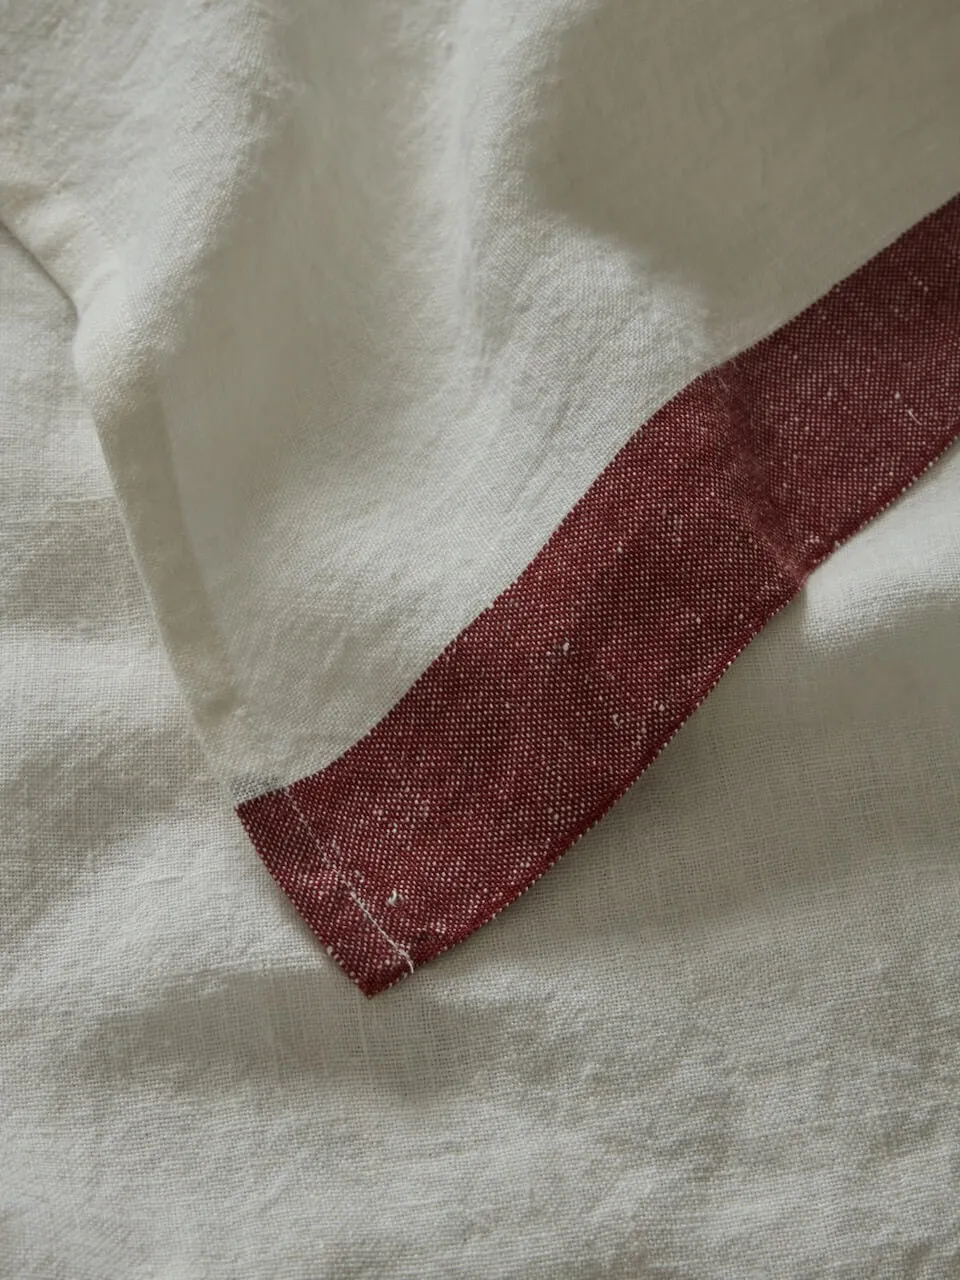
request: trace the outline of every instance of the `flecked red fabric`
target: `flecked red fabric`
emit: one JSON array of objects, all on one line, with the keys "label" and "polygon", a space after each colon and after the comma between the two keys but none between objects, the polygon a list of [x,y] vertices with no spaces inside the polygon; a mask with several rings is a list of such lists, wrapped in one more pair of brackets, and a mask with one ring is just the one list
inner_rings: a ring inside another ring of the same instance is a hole
[{"label": "flecked red fabric", "polygon": [[795,595],[815,566],[893,500],[945,450],[960,428],[960,197],[930,216],[797,318],[740,356],[697,379],[644,425],[578,503],[518,580],[452,642],[380,724],[327,769],[239,806],[239,814],[267,866],[315,932],[365,993],[373,995],[469,935],[529,887],[630,787],[765,623]]}]

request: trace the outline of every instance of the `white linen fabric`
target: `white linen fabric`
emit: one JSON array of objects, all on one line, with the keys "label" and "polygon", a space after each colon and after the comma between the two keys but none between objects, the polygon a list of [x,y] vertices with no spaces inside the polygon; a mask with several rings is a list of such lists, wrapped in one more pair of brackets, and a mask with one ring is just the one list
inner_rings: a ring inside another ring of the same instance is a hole
[{"label": "white linen fabric", "polygon": [[378,1000],[365,1001],[318,947],[259,865],[201,755],[129,555],[92,423],[71,371],[72,310],[54,285],[13,240],[0,236],[0,593],[0,782],[5,819],[0,860],[0,1274],[13,1280],[445,1280],[449,1278],[726,1280],[735,1277],[951,1280],[960,1270],[960,454],[955,449],[907,495],[816,573],[800,598],[770,625],[629,796],[531,893],[472,939]]},{"label": "white linen fabric", "polygon": [[320,5],[299,0],[15,0],[5,6],[0,71],[0,215],[69,295],[79,314],[74,355],[149,595],[182,687],[216,770],[242,799],[326,766],[383,716],[442,648],[515,577],[605,464],[650,413],[703,369],[775,328],[960,188],[960,9],[953,0],[736,0],[334,0]]},{"label": "white linen fabric", "polygon": [[629,796],[530,894],[469,941],[372,1003],[345,981],[258,864],[216,779],[242,796],[324,765],[380,717],[452,635],[507,584],[644,416],[701,369],[772,329],[960,187],[958,10],[953,1],[463,0],[101,0],[13,0],[0,10],[0,285],[0,1150],[0,1275],[18,1280],[341,1280],[416,1277],[947,1280],[960,1274],[960,460],[957,449],[823,567],[747,652]]}]

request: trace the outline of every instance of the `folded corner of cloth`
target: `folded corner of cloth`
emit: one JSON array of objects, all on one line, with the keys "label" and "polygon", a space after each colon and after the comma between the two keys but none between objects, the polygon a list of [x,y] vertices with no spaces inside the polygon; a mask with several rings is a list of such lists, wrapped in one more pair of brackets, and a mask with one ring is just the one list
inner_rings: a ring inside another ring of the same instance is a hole
[{"label": "folded corner of cloth", "polygon": [[367,995],[376,994],[471,934],[535,882],[634,783],[764,625],[793,598],[819,563],[887,506],[946,450],[960,430],[960,197],[933,214],[795,319],[753,347],[696,379],[641,427],[561,524],[525,571],[449,645],[373,730],[323,770],[240,802],[238,813],[265,863],[328,949]]},{"label": "folded corner of cloth", "polygon": [[214,772],[232,786],[241,819],[267,866],[325,945],[366,993],[374,994],[466,937],[530,886],[635,782],[741,652],[829,554],[889,504],[949,446],[960,421],[959,5],[897,2],[725,5],[542,0],[364,5],[108,3],[22,5],[0,52],[0,215],[76,307],[74,359],[158,626]]}]

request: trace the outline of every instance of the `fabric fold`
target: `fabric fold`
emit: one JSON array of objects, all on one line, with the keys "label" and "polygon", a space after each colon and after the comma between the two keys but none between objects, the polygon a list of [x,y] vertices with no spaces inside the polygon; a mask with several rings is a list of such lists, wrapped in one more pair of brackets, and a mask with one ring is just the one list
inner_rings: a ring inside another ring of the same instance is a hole
[{"label": "fabric fold", "polygon": [[816,565],[890,503],[947,448],[960,429],[960,203],[957,197],[775,334],[697,380],[647,422],[584,496],[519,579],[457,638],[377,727],[329,768],[239,806],[239,814],[270,871],[333,955],[369,996],[377,993],[471,934],[536,881],[633,783],[767,622],[794,597]]},{"label": "fabric fold", "polygon": [[[945,374],[887,404],[876,459],[863,421],[879,406],[872,366],[900,373],[898,308],[925,301],[924,342],[941,333],[943,280],[893,303],[875,267],[845,312],[836,300],[795,318],[960,189],[959,10],[953,0],[739,1],[735,11],[699,0],[397,0],[310,6],[291,0],[105,0],[92,8],[43,0],[13,6],[0,49],[0,218],[74,306],[73,362],[155,622],[208,762],[274,866],[352,972],[372,990],[463,936],[528,884],[631,782],[732,657],[831,546],[903,487],[942,445],[944,414],[925,406]],[[700,599],[692,580],[741,574],[744,599]],[[772,391],[767,366],[788,331],[799,346]],[[841,335],[808,318],[837,313]]]}]

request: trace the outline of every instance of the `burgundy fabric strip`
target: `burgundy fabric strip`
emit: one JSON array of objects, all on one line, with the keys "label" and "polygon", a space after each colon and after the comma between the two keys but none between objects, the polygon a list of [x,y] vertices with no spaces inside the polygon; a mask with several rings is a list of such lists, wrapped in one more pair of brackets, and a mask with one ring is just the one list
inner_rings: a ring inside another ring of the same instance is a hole
[{"label": "burgundy fabric strip", "polygon": [[365,993],[372,995],[463,939],[528,888],[629,788],[764,624],[795,595],[813,568],[890,502],[943,452],[960,428],[960,196],[914,228],[796,319],[742,355],[697,379],[644,425],[574,508],[525,572],[447,648],[380,724],[327,769],[243,804],[237,810],[264,861],[306,920]]}]

